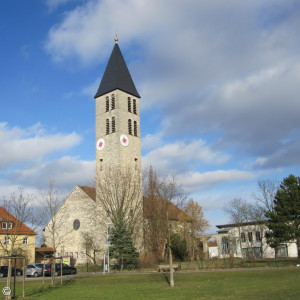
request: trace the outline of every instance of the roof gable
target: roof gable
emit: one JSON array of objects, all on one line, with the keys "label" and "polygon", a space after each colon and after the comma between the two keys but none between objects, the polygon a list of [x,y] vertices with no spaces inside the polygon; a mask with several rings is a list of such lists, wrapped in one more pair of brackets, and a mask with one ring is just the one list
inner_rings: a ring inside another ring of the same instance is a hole
[{"label": "roof gable", "polygon": [[137,97],[140,98],[140,96],[137,91],[129,71],[118,44],[116,42],[107,65],[104,74],[97,92],[94,98],[97,98],[114,90],[118,89]]},{"label": "roof gable", "polygon": [[[37,235],[37,233],[35,232],[30,228],[5,209],[6,208],[0,207],[0,234],[4,234],[9,235],[9,234],[20,235]],[[2,222],[11,222],[14,224],[13,225],[12,229],[2,229]],[[19,228],[15,228],[16,224],[18,224]]]}]

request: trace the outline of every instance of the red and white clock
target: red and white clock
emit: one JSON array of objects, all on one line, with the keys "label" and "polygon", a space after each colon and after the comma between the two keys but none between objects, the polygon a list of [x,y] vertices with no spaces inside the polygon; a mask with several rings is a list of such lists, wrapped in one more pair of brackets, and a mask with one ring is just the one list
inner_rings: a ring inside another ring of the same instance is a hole
[{"label": "red and white clock", "polygon": [[102,138],[101,138],[97,141],[96,146],[97,150],[103,150],[103,149],[105,146],[105,140]]},{"label": "red and white clock", "polygon": [[123,133],[120,137],[120,141],[123,146],[125,147],[129,145],[129,141],[128,137],[124,134]]}]

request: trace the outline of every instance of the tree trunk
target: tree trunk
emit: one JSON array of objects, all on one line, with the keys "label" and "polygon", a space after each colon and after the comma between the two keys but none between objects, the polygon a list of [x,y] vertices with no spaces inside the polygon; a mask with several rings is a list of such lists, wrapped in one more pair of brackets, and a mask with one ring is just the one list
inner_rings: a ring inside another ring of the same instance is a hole
[{"label": "tree trunk", "polygon": [[169,258],[170,274],[170,287],[174,287],[174,271],[173,267],[172,252],[171,247],[168,247],[169,251]]},{"label": "tree trunk", "polygon": [[298,238],[297,241],[297,250],[298,258],[298,262],[300,262],[300,238]]}]

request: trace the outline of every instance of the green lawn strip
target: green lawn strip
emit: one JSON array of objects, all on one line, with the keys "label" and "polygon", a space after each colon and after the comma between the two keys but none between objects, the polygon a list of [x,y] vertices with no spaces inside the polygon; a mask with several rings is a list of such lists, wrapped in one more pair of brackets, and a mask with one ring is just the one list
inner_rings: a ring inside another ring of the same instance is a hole
[{"label": "green lawn strip", "polygon": [[[211,299],[300,299],[300,269],[275,269],[273,270],[230,272],[210,272],[186,274],[178,273],[175,274],[175,286],[173,289],[168,286],[166,274],[152,275],[126,275],[122,276],[114,275],[101,276],[86,278],[78,278],[70,280],[64,279],[64,284],[61,286],[58,280],[55,288],[48,288],[49,282],[47,280],[43,289],[41,281],[30,282],[26,282],[26,299],[53,299],[57,300],[80,299],[147,299],[200,299],[204,298]],[[17,299],[22,299],[21,294],[21,285],[18,281],[17,286]],[[1,282],[1,291],[4,286],[4,282]],[[5,298],[1,295],[0,300]]]}]

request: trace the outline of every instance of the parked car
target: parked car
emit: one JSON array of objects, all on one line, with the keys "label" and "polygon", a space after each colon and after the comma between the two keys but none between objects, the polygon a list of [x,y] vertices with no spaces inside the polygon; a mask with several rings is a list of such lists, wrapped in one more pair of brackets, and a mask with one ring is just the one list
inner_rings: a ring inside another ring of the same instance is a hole
[{"label": "parked car", "polygon": [[[0,277],[7,277],[8,275],[8,266],[1,266],[0,269]],[[12,267],[11,272],[11,276],[14,276],[16,270],[16,275],[19,276],[23,275],[23,271],[22,270],[17,268],[15,270],[15,267]]]},{"label": "parked car", "polygon": [[[66,264],[62,264],[62,275],[72,274],[76,274],[77,273],[77,269],[75,267],[69,266]],[[61,264],[57,263],[55,265],[55,276],[59,276],[61,273]],[[45,268],[45,276],[51,276],[51,273],[52,265],[48,264],[50,265],[47,264]]]},{"label": "parked car", "polygon": [[38,264],[31,264],[26,267],[25,274],[27,276],[31,276],[35,277],[42,276],[43,274],[43,269],[44,265],[40,263],[36,263]]}]

